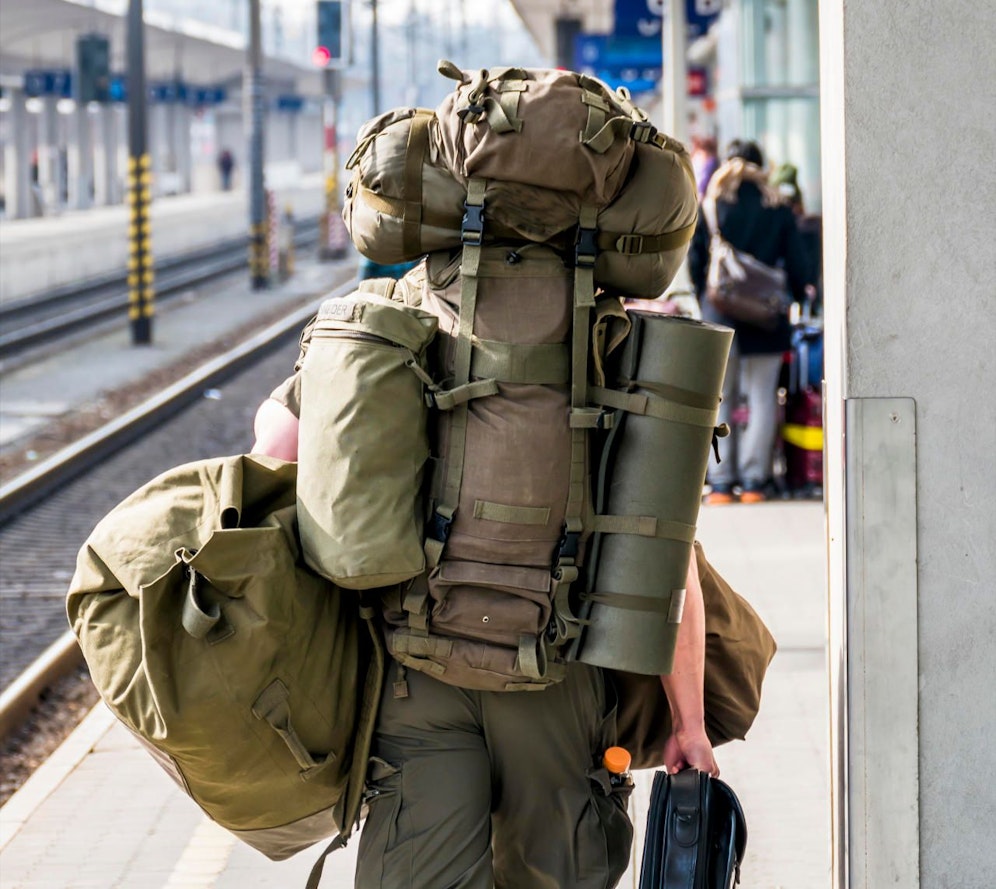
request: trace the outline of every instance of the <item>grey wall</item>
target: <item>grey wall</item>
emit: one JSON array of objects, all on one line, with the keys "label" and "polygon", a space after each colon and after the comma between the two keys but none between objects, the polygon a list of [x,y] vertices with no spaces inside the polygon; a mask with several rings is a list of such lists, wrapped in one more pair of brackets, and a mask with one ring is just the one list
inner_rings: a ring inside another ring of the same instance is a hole
[{"label": "grey wall", "polygon": [[[820,25],[825,226],[826,230],[828,510],[831,646],[844,656],[830,667],[842,683],[834,728],[840,732],[834,757],[839,848],[835,885],[872,888],[913,885],[919,843],[919,886],[980,888],[991,881],[996,768],[996,519],[996,194],[994,116],[996,105],[996,20],[991,5],[973,0],[916,0],[885,4],[871,0],[822,0]],[[857,533],[864,518],[845,507],[845,489],[862,467],[843,439],[848,400],[904,396],[916,400],[916,477],[892,479],[914,497],[915,613],[897,616],[915,629],[911,640],[893,636],[896,613],[874,613],[874,604],[901,593],[885,581],[879,590],[865,580],[884,556]],[[903,783],[919,781],[919,798],[896,814],[886,798],[891,789],[870,756],[910,737],[918,739]],[[912,680],[915,672],[913,710],[891,724],[876,718]],[[869,850],[871,836],[881,846],[884,832],[885,853]],[[916,652],[889,651],[908,643]]]}]

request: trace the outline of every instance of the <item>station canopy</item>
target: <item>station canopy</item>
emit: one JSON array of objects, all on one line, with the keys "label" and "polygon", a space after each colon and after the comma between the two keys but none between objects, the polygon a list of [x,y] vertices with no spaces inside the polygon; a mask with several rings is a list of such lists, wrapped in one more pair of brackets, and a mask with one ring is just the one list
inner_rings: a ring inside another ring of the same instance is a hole
[{"label": "station canopy", "polygon": [[[127,67],[127,0],[0,0],[2,4],[2,26],[0,30],[0,73],[7,84],[28,70],[74,68],[76,63],[76,40],[82,34],[99,33],[110,38],[112,72],[124,72]],[[245,37],[238,33],[192,20],[146,10],[145,19],[145,53],[146,77],[149,82],[179,79],[192,84],[231,84],[242,77],[247,62]],[[321,76],[306,59],[299,63],[284,58],[265,57],[263,75],[268,81],[284,83],[302,95],[318,95],[321,90]]]}]

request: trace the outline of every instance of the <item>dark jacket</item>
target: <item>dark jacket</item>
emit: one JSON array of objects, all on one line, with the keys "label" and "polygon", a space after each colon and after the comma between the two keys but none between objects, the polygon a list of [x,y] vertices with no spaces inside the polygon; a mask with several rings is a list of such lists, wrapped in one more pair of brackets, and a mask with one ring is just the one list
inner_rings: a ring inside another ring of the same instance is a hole
[{"label": "dark jacket", "polygon": [[[740,184],[736,203],[717,201],[717,218],[721,234],[735,248],[749,253],[766,265],[784,267],[793,300],[801,302],[805,299],[805,287],[808,282],[806,255],[793,212],[787,205],[763,207],[760,189],[750,181]],[[709,260],[710,236],[704,214],[700,213],[696,229],[689,251],[689,269],[702,309],[703,319],[734,327],[738,346],[743,354],[779,353],[789,349],[791,329],[787,319],[783,317],[775,331],[767,331],[746,323],[738,322],[718,313],[704,297]]]}]

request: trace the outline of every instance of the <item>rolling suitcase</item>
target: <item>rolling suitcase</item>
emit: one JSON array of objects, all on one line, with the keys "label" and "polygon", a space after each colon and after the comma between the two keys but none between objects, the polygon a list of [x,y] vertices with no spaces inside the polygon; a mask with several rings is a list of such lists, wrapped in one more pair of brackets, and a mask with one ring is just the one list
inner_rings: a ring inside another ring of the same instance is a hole
[{"label": "rolling suitcase", "polygon": [[655,773],[650,802],[641,871],[639,889],[730,889],[740,883],[740,870],[746,846],[746,822],[738,799],[727,783],[694,769],[687,769],[672,776],[662,769]]},{"label": "rolling suitcase", "polygon": [[785,422],[782,428],[786,487],[794,496],[811,497],[822,496],[823,478],[823,428],[822,405],[823,349],[823,330],[817,326],[802,324],[793,332],[787,386],[787,398],[785,408]]}]

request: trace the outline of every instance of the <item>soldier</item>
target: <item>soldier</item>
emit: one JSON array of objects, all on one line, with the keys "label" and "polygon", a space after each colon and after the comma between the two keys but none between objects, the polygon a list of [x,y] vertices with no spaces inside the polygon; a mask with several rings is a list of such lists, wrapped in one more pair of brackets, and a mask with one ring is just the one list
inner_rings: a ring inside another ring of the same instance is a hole
[{"label": "soldier", "polygon": [[[622,796],[595,791],[588,773],[616,740],[614,693],[603,669],[571,662],[563,680],[542,691],[487,692],[457,688],[421,672],[397,670],[396,676],[404,676],[405,694],[398,694],[389,666],[368,777],[369,813],[361,835],[355,885],[360,889],[438,889],[443,886],[459,889],[611,889],[628,866],[633,832]],[[704,614],[701,589],[694,557],[688,571],[686,604],[679,632],[673,673],[660,677],[670,704],[674,730],[661,752],[660,764],[672,772],[691,766],[718,777],[719,771],[705,730],[703,704]],[[260,406],[255,418],[255,452],[295,461],[299,438],[293,377]]]}]

